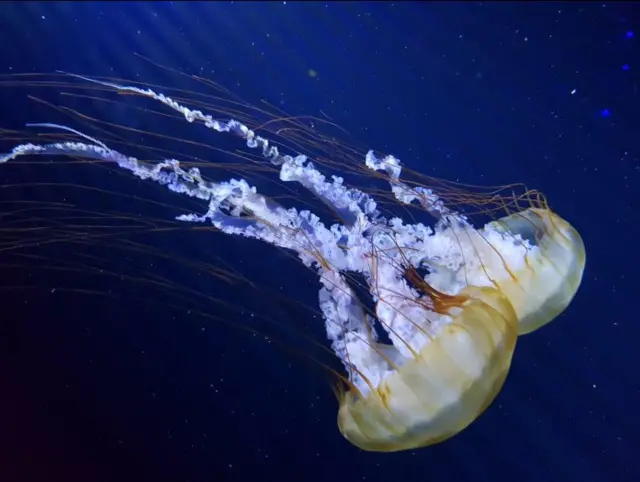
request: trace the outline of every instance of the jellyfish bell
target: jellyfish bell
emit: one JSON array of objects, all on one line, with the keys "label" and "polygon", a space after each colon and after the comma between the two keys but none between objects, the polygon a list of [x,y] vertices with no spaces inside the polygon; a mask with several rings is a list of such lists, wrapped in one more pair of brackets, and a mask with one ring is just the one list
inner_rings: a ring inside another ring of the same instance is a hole
[{"label": "jellyfish bell", "polygon": [[492,223],[491,228],[499,231],[503,229],[510,234],[528,240],[532,247],[524,253],[524,265],[515,271],[511,271],[508,277],[502,277],[503,281],[497,281],[501,289],[509,299],[518,316],[518,334],[529,333],[550,322],[566,309],[578,290],[582,278],[586,260],[586,251],[580,235],[569,223],[549,209],[531,208],[518,213],[512,214]]},{"label": "jellyfish bell", "polygon": [[[75,78],[121,92],[151,98],[182,114],[188,122],[197,122],[216,132],[233,134],[262,155],[278,172],[281,181],[297,183],[331,208],[341,221],[329,226],[311,211],[285,207],[263,195],[243,178],[219,182],[207,181],[197,167],[185,168],[177,159],[146,161],[118,152],[101,141],[70,128],[53,124],[39,124],[34,127],[60,129],[81,137],[81,142],[69,141],[19,145],[0,157],[0,164],[25,155],[66,155],[111,163],[141,178],[163,185],[175,193],[203,201],[203,212],[179,215],[177,221],[207,224],[227,234],[259,240],[296,253],[302,263],[316,271],[320,284],[319,303],[331,347],[348,372],[347,388],[339,393],[338,427],[345,438],[361,449],[375,451],[398,451],[430,445],[454,436],[475,420],[493,402],[508,374],[518,334],[527,333],[551,321],[568,306],[580,283],[585,261],[585,249],[578,232],[541,202],[478,227],[431,189],[401,181],[402,166],[394,156],[378,157],[371,151],[364,158],[363,171],[384,173],[396,203],[418,206],[436,218],[433,226],[383,215],[376,200],[363,190],[347,186],[341,177],[327,178],[306,156],[281,154],[278,148],[236,119],[224,122],[148,89],[76,76]],[[349,282],[353,273],[362,277],[376,309],[369,315]],[[384,330],[389,342],[380,341],[377,330]]]},{"label": "jellyfish bell", "polygon": [[503,385],[509,369],[516,342],[516,314],[505,296],[493,288],[465,288],[448,311],[450,320],[432,333],[431,338],[414,356],[408,357],[382,377],[377,386],[368,393],[349,391],[341,398],[337,424],[343,436],[363,450],[389,452],[428,446],[442,441],[460,432],[476,419],[491,403]]},{"label": "jellyfish bell", "polygon": [[515,310],[518,318],[518,334],[530,333],[553,320],[567,307],[575,294],[581,281],[586,259],[584,244],[578,232],[566,221],[551,210],[532,207],[491,222],[481,229],[452,229],[436,234],[451,244],[459,246],[460,256],[464,258],[463,269],[448,269],[440,265],[438,274],[429,278],[435,286],[445,290],[453,277],[460,284],[468,284],[476,286],[494,286],[506,296]]}]

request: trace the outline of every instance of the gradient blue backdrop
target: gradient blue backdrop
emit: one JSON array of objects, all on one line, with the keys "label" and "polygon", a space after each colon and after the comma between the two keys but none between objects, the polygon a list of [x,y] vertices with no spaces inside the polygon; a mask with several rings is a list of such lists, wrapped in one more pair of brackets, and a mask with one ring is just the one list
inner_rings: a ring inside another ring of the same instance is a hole
[{"label": "gradient blue backdrop", "polygon": [[[253,104],[264,99],[293,115],[329,115],[363,145],[396,155],[413,168],[432,175],[481,185],[522,181],[547,193],[552,206],[581,232],[589,253],[583,284],[571,307],[555,323],[521,340],[505,388],[487,412],[464,433],[440,445],[414,452],[378,454],[360,452],[342,439],[335,426],[336,404],[322,371],[266,340],[184,310],[154,307],[155,291],[111,277],[96,277],[86,283],[112,297],[72,294],[54,288],[79,284],[79,277],[42,270],[37,261],[22,265],[20,282],[3,277],[0,335],[0,481],[222,481],[263,480],[396,482],[401,480],[630,482],[640,480],[638,308],[640,161],[638,80],[640,19],[633,3],[308,3],[288,2],[47,2],[0,3],[0,70],[3,74],[63,70],[87,75],[110,76],[193,89],[197,87],[132,55],[136,52],[173,69],[210,78]],[[185,232],[154,239],[159,249],[213,264],[217,256],[260,283],[313,306],[318,289],[312,275],[269,247],[208,233]],[[303,310],[265,302],[242,285],[232,288],[205,275],[148,262],[146,257],[125,259],[104,249],[99,254],[115,272],[137,263],[211,296],[247,307],[243,314],[211,303],[210,311],[235,323],[270,331],[250,314],[261,313],[301,327],[322,341],[322,323]],[[179,205],[172,193],[122,177],[102,176],[98,171],[77,180],[63,168],[6,166],[0,168],[2,184],[26,182],[76,182]],[[80,108],[81,101],[52,96],[51,89],[0,89],[2,128],[64,119],[55,111],[26,99],[27,94]],[[96,107],[102,119],[153,130],[152,120],[128,117],[130,111],[106,104]],[[228,142],[197,126],[183,125],[172,134],[214,144]],[[0,202],[16,195],[25,200],[49,188],[0,191]],[[169,218],[177,213],[141,203],[138,214]],[[81,197],[76,190],[68,194],[78,206],[96,207],[99,198]],[[157,140],[144,136],[130,141],[152,144]],[[195,211],[203,209],[196,203],[184,204]],[[15,284],[37,287],[16,291]]]}]

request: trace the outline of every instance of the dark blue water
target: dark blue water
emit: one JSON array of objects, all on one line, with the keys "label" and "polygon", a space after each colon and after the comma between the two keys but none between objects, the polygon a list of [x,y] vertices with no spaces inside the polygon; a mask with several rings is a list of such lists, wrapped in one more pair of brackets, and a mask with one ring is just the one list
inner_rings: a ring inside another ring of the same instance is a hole
[{"label": "dark blue water", "polygon": [[[589,255],[583,283],[570,308],[549,326],[519,341],[510,376],[494,404],[465,432],[435,447],[397,454],[362,453],[343,440],[336,427],[336,404],[324,371],[309,355],[339,370],[339,365],[298,332],[323,341],[322,322],[304,306],[315,307],[318,286],[314,275],[269,246],[189,228],[122,236],[147,247],[136,251],[104,241],[78,245],[58,244],[0,251],[3,317],[0,326],[0,480],[8,481],[407,480],[622,482],[640,480],[640,439],[637,298],[640,179],[639,18],[632,4],[568,3],[189,3],[16,3],[0,4],[0,72],[4,74],[66,72],[115,77],[207,93],[207,87],[134,56],[134,52],[182,73],[200,75],[222,85],[247,102],[261,106],[262,99],[292,115],[328,116],[351,133],[349,142],[399,156],[408,166],[434,176],[475,184],[523,182],[546,193],[553,208],[581,231]],[[177,213],[203,211],[204,207],[157,187],[95,166],[21,163],[0,166],[3,247],[9,246],[20,202],[46,200],[89,211],[125,213],[136,220],[153,218],[156,227],[169,226]],[[123,144],[139,144],[126,153],[151,156],[148,146],[220,163],[230,157],[205,146],[241,150],[241,144],[198,127],[125,106],[128,99],[105,93],[97,94],[118,104],[61,95],[70,88],[36,86],[4,78],[0,93],[3,129],[21,129],[25,122],[61,122],[100,137],[94,125],[55,109],[66,105],[102,120],[205,144],[196,145],[140,133],[123,133]],[[213,276],[206,264],[235,270],[255,283],[230,285]],[[152,103],[130,98],[133,106],[166,112]],[[30,223],[46,223],[47,212],[29,212]],[[66,260],[86,264],[78,272],[59,268]],[[257,179],[258,187],[268,192],[278,186]],[[1,135],[3,150],[14,144],[9,134]]]}]

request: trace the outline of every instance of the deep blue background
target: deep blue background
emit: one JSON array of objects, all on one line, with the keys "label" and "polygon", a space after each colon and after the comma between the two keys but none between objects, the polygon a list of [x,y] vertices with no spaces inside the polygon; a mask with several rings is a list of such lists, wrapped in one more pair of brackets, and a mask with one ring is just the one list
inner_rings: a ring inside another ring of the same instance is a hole
[{"label": "deep blue background", "polygon": [[[432,175],[481,185],[522,181],[545,192],[552,206],[582,233],[589,257],[581,289],[567,312],[546,328],[520,340],[509,379],[496,401],[480,419],[453,440],[420,451],[395,454],[362,453],[342,439],[335,425],[336,403],[321,368],[303,361],[317,347],[303,345],[292,353],[263,338],[277,334],[287,347],[297,343],[290,332],[256,320],[263,314],[322,339],[321,321],[303,308],[281,303],[245,285],[232,287],[197,269],[95,245],[103,267],[118,273],[135,266],[204,294],[209,302],[175,301],[175,310],[158,305],[166,292],[114,276],[60,273],[12,252],[1,251],[3,316],[0,325],[0,481],[83,481],[326,480],[640,481],[640,390],[637,295],[640,179],[639,18],[632,4],[568,3],[300,3],[291,1],[267,3],[34,3],[0,3],[0,72],[5,74],[62,70],[94,76],[112,76],[194,90],[204,88],[134,57],[134,51],[175,70],[207,77],[254,104],[264,99],[293,115],[328,115],[352,133],[360,145],[395,154],[409,166]],[[71,199],[79,207],[125,211],[169,220],[180,211],[139,201],[134,207],[112,194],[116,191],[175,205],[183,202],[167,191],[99,170],[56,165],[16,165],[1,166],[3,218],[15,199]],[[314,276],[271,247],[187,228],[146,241],[161,251],[215,265],[225,261],[260,285],[314,306],[317,288]],[[27,99],[26,94],[79,108],[83,101],[55,96],[57,90],[4,84],[0,89],[2,128],[17,128],[27,122],[64,121],[59,112]],[[156,121],[113,104],[90,105],[84,108],[102,119],[153,130]],[[218,145],[228,141],[200,128],[176,123],[173,135]],[[260,331],[258,336],[197,314],[196,309]],[[59,186],[62,181],[109,189],[110,195]],[[171,142],[145,137],[128,141],[172,148]],[[70,247],[56,246],[47,256],[71,257]],[[76,294],[63,288],[84,287],[104,294]],[[241,307],[241,311],[215,303],[213,297]],[[49,187],[26,185],[35,182],[59,184]],[[198,202],[182,206],[201,212]]]}]

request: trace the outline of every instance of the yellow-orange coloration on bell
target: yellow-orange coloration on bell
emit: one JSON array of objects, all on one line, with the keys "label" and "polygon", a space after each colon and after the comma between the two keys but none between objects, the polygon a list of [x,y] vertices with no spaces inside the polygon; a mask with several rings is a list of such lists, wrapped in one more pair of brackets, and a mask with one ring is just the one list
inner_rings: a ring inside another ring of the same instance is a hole
[{"label": "yellow-orange coloration on bell", "polygon": [[551,211],[532,208],[494,222],[508,232],[534,238],[540,252],[526,260],[526,267],[500,279],[492,278],[492,271],[505,261],[487,245],[476,246],[483,257],[484,268],[496,287],[467,287],[461,294],[464,301],[448,308],[452,321],[424,346],[418,354],[381,382],[377,389],[364,396],[350,391],[342,393],[337,424],[344,437],[362,450],[390,452],[418,448],[438,443],[460,432],[477,418],[495,398],[507,377],[518,334],[528,333],[551,321],[567,307],[579,287],[586,259],[584,245],[579,235],[571,225]]}]

